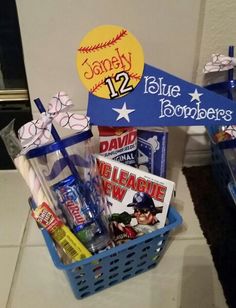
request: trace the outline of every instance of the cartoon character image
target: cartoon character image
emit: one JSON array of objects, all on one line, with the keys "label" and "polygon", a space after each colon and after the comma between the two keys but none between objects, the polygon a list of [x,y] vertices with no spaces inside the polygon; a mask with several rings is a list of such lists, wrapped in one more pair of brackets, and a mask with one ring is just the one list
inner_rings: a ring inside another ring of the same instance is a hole
[{"label": "cartoon character image", "polygon": [[137,192],[133,197],[133,202],[127,205],[127,207],[133,207],[134,210],[133,217],[136,218],[138,224],[143,225],[154,225],[159,222],[159,221],[156,215],[159,213],[163,213],[162,212],[163,207],[156,207],[153,200],[149,194],[142,192]]},{"label": "cartoon character image", "polygon": [[112,231],[113,237],[113,239],[116,245],[123,243],[125,243],[127,240],[136,238],[137,234],[137,233],[134,228],[130,225],[131,219],[132,221],[132,216],[128,213],[124,211],[125,212],[119,213],[121,214],[117,213],[112,214],[110,218],[109,217],[110,223],[110,227]]},{"label": "cartoon character image", "polygon": [[158,228],[157,224],[159,221],[157,217],[157,213],[162,213],[163,207],[156,207],[153,200],[149,194],[142,192],[136,192],[133,197],[132,203],[128,203],[127,207],[133,207],[133,213],[129,213],[125,211],[121,213],[114,213],[109,217],[111,231],[113,235],[113,240],[116,245],[127,242],[127,240],[134,239],[145,234],[152,232]]}]

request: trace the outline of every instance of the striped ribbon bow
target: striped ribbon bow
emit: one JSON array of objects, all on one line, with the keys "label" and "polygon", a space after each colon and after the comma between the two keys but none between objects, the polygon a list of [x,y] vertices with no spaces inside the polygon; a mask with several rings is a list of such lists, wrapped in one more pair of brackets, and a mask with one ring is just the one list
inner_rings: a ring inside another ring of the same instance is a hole
[{"label": "striped ribbon bow", "polygon": [[80,132],[85,131],[89,129],[89,118],[83,115],[79,115],[75,113],[70,112],[66,111],[71,108],[73,104],[71,100],[65,92],[59,92],[54,96],[49,103],[47,112],[41,113],[41,117],[39,119],[33,120],[27,123],[20,128],[18,132],[18,136],[24,149],[23,151],[38,147],[46,143],[50,140],[52,123],[54,121],[62,127]]},{"label": "striped ribbon bow", "polygon": [[212,57],[212,61],[205,64],[203,71],[205,73],[215,72],[226,71],[234,68],[235,65],[236,67],[236,58],[219,54],[212,54],[211,59]]}]

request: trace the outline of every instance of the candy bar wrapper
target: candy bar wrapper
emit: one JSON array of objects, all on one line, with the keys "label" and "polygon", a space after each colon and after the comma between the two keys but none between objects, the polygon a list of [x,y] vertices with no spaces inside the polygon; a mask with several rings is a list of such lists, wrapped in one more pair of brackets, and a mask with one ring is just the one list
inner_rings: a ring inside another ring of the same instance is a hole
[{"label": "candy bar wrapper", "polygon": [[138,128],[137,134],[138,136],[138,159],[137,157],[138,164],[138,168],[142,170],[164,178],[166,177],[167,152],[168,134],[168,129],[160,127],[160,128],[156,127],[152,128],[150,127],[144,128]]},{"label": "candy bar wrapper", "polygon": [[62,249],[67,256],[73,261],[80,261],[80,260],[91,256],[91,254],[81,243],[77,238],[70,230],[56,215],[52,210],[46,203],[43,203],[33,211],[32,215],[38,224],[41,228],[46,229],[53,239]]},{"label": "candy bar wrapper", "polygon": [[98,127],[99,133],[100,154],[106,157],[135,167],[137,164],[137,129],[130,127],[103,127]]}]

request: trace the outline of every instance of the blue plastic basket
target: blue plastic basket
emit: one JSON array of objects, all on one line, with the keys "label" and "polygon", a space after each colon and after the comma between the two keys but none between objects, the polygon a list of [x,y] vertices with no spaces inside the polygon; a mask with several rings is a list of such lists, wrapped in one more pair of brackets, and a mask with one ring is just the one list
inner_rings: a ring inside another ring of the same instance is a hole
[{"label": "blue plastic basket", "polygon": [[236,186],[234,182],[230,182],[228,185],[228,189],[234,203],[236,206]]},{"label": "blue plastic basket", "polygon": [[125,280],[151,269],[156,266],[162,254],[170,231],[182,223],[182,218],[172,206],[168,213],[167,226],[140,237],[95,255],[89,258],[68,265],[64,265],[61,261],[58,255],[54,244],[47,231],[43,230],[42,232],[49,251],[55,266],[64,271],[68,279],[74,294],[76,298],[80,299],[86,297]]},{"label": "blue plastic basket", "polygon": [[[212,137],[218,132],[219,126],[212,126],[206,128],[210,139],[211,145],[212,167],[214,179],[217,186],[222,195],[225,199],[226,203],[234,207],[236,206],[229,191],[228,186],[229,183],[234,181],[229,163],[226,158],[224,154],[224,150],[236,147],[236,139],[223,141],[216,143]],[[228,80],[224,82],[217,83],[206,86],[205,88],[216,93],[224,96],[232,100],[236,100],[236,80],[233,79],[234,75],[234,69],[230,69],[228,72]],[[229,46],[228,55],[233,58],[234,55],[234,46]]]},{"label": "blue plastic basket", "polygon": [[234,143],[228,141],[224,141],[219,143],[215,143],[212,137],[216,131],[216,127],[207,127],[207,129],[210,139],[211,149],[212,169],[214,180],[216,184],[218,189],[225,200],[226,204],[235,207],[235,203],[234,203],[231,195],[229,192],[228,185],[230,182],[234,182],[233,176],[232,175],[232,171],[230,168],[229,163],[226,158],[224,154],[224,150],[225,150],[235,147],[235,139],[234,141],[233,139]]}]

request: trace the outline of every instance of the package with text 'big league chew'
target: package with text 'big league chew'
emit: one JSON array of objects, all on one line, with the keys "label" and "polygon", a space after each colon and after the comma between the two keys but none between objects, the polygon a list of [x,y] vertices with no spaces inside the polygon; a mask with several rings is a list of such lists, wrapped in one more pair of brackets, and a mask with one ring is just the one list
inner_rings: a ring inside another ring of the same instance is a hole
[{"label": "package with text 'big league chew'", "polygon": [[117,244],[124,242],[129,239],[132,239],[165,226],[169,206],[174,189],[175,183],[166,179],[127,165],[100,155],[96,155],[99,170],[102,180],[104,192],[108,201],[110,227],[114,236],[113,240]]}]

